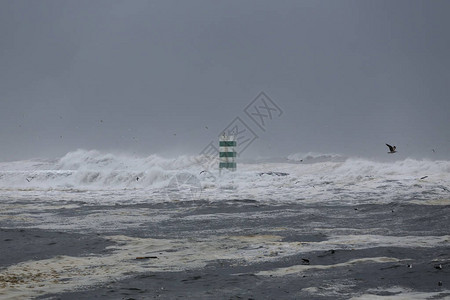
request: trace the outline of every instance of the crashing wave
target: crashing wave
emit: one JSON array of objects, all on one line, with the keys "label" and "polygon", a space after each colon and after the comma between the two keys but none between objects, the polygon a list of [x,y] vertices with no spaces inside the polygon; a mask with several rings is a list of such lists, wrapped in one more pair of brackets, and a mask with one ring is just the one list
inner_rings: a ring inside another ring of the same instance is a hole
[{"label": "crashing wave", "polygon": [[[238,163],[237,172],[219,172],[217,158],[202,156],[181,156],[174,158],[166,158],[156,155],[141,157],[114,154],[95,151],[78,150],[52,161],[34,160],[0,163],[0,190],[4,197],[9,192],[11,197],[16,197],[15,191],[67,190],[72,191],[124,191],[123,198],[129,200],[128,190],[140,191],[140,197],[161,194],[175,183],[178,188],[186,185],[179,175],[193,179],[196,183],[195,188],[201,191],[201,198],[207,197],[218,200],[227,198],[286,201],[357,201],[370,199],[380,202],[396,199],[410,199],[417,201],[435,199],[448,201],[450,189],[450,161],[436,161],[409,159],[387,162],[379,162],[366,159],[346,158],[340,155],[311,153],[290,155],[288,160],[282,160],[278,162]],[[181,197],[177,191],[173,197]],[[280,174],[284,176],[268,176]]]}]

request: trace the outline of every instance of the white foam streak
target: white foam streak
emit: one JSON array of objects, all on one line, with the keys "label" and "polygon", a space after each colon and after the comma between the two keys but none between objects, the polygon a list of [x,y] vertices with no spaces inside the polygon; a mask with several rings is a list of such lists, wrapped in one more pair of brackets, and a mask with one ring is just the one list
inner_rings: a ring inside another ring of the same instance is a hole
[{"label": "white foam streak", "polygon": [[[393,300],[412,300],[435,299],[448,299],[448,295],[450,292],[449,290],[444,290],[437,292],[419,292],[404,288],[400,287],[390,287],[392,288],[384,289],[379,288],[377,289],[369,289],[366,294],[361,295],[350,298],[352,300],[384,300],[388,299]],[[383,293],[389,293],[389,296],[382,295],[384,296],[373,294],[374,293]]]},{"label": "white foam streak", "polygon": [[349,266],[362,263],[380,263],[397,262],[401,261],[399,259],[387,257],[370,257],[368,258],[354,259],[346,262],[328,265],[296,265],[284,268],[280,268],[272,270],[258,272],[256,275],[269,276],[283,276],[300,273],[311,270],[322,270],[343,267]]}]

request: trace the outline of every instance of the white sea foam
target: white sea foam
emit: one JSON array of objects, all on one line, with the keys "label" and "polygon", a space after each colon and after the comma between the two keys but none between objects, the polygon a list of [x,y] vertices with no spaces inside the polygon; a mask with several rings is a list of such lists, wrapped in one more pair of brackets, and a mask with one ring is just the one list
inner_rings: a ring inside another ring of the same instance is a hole
[{"label": "white sea foam", "polygon": [[278,268],[274,270],[262,271],[259,272],[255,275],[268,276],[282,276],[299,273],[305,272],[311,270],[323,270],[327,269],[338,268],[364,263],[380,263],[399,262],[400,260],[396,258],[384,257],[370,257],[366,258],[354,259],[346,262],[328,265],[296,265],[283,268]]},{"label": "white sea foam", "polygon": [[[40,260],[22,262],[8,267],[0,271],[0,299],[20,299],[33,297],[50,293],[58,293],[68,290],[73,290],[79,287],[99,284],[145,272],[169,272],[202,268],[209,263],[218,259],[228,260],[235,265],[245,265],[270,261],[281,260],[285,257],[313,251],[321,251],[333,245],[335,249],[341,249],[348,240],[340,237],[332,238],[327,242],[285,242],[281,236],[268,234],[258,235],[213,235],[207,238],[173,239],[160,239],[132,237],[121,235],[105,237],[116,244],[108,247],[113,252],[103,255],[92,255],[79,257],[61,256]],[[386,263],[399,262],[399,259],[390,257],[365,257],[328,265],[294,265],[289,267],[263,271],[256,274],[267,276],[272,275],[281,276],[318,269],[327,269],[340,268],[352,265],[368,263]],[[419,247],[431,247],[441,244],[443,237],[423,237]],[[393,237],[377,237],[372,240],[380,240],[380,244],[404,245],[406,241]],[[365,237],[348,237],[349,240],[358,241],[359,245],[354,242],[352,246],[364,248]],[[147,259],[135,259],[138,257],[150,257]]]},{"label": "white sea foam", "polygon": [[[280,203],[293,202],[348,205],[371,203],[407,202],[416,204],[449,205],[450,193],[450,162],[407,159],[393,162],[377,162],[365,159],[326,157],[304,163],[290,162],[238,163],[238,170],[232,173],[224,172],[220,175],[216,168],[201,173],[211,161],[206,156],[183,156],[173,159],[153,155],[142,158],[79,150],[69,153],[58,160],[31,160],[0,164],[0,196],[2,212],[0,218],[23,227],[62,230],[110,230],[116,228],[134,228],[149,222],[159,223],[174,216],[178,211],[162,208],[157,210],[136,208],[97,209],[95,205],[133,204],[137,203],[194,200],[222,201],[229,199],[252,199],[262,202]],[[239,263],[253,263],[276,260],[301,253],[346,249],[364,249],[378,247],[435,247],[448,245],[450,236],[378,236],[376,228],[359,232],[355,229],[335,228],[327,234],[327,240],[286,242],[279,236],[269,234],[286,229],[280,228],[268,229],[268,235],[236,235],[228,228],[216,232],[208,238],[196,240],[182,240],[135,238],[120,236],[108,237],[118,244],[111,248],[113,253],[103,256],[94,255],[83,257],[59,256],[45,260],[23,262],[0,271],[0,298],[17,299],[74,289],[79,286],[106,282],[134,273],[153,271],[171,271],[200,268],[217,259],[229,259]],[[252,214],[222,212],[215,214],[177,216],[181,221],[245,218],[279,218],[290,216],[290,210],[283,209],[279,211],[259,212]],[[393,262],[394,258],[369,257],[328,266],[293,266],[289,269],[265,270],[267,274],[282,276],[315,268],[339,268],[349,264]],[[168,188],[175,175],[188,172],[198,179],[201,189],[194,197],[189,185],[183,183]],[[94,205],[88,214],[62,217],[58,210],[75,209],[86,205]],[[150,260],[136,261],[135,256],[158,256],[157,263]],[[401,294],[417,296],[406,291]],[[369,291],[363,296],[374,296]],[[328,228],[315,228],[319,231]]]},{"label": "white sea foam", "polygon": [[[69,153],[60,159],[52,161],[31,160],[8,163],[0,163],[0,192],[3,199],[20,199],[34,196],[51,200],[70,199],[77,192],[77,199],[89,202],[93,200],[110,201],[116,203],[122,201],[139,201],[143,199],[157,201],[194,199],[189,187],[181,184],[176,186],[176,193],[172,193],[166,189],[176,174],[187,173],[198,179],[201,193],[197,193],[194,197],[212,200],[251,198],[260,201],[274,201],[333,202],[338,200],[340,204],[373,203],[383,203],[393,201],[412,201],[417,204],[447,205],[450,198],[450,161],[436,161],[408,159],[390,162],[377,162],[365,159],[348,158],[341,160],[341,156],[334,155],[308,154],[304,157],[321,158],[313,163],[251,163],[247,164],[239,163],[237,172],[219,174],[214,161],[209,172],[200,173],[211,163],[211,158],[204,156],[182,156],[172,159],[165,158],[155,155],[140,158],[92,151],[79,150]],[[96,197],[95,193],[105,194],[111,191],[111,197]],[[51,197],[51,191],[57,191],[55,198]],[[291,159],[296,160],[299,155],[292,155]]]},{"label": "white sea foam", "polygon": [[[21,299],[33,297],[49,293],[56,293],[76,289],[77,287],[94,285],[118,279],[143,272],[167,272],[202,268],[209,262],[219,259],[227,259],[234,260],[236,264],[255,261],[273,260],[277,258],[272,255],[272,248],[282,246],[281,237],[269,235],[241,236],[233,236],[204,239],[171,240],[167,239],[137,238],[120,235],[106,237],[117,244],[109,247],[113,252],[107,255],[78,257],[58,256],[48,259],[23,262],[9,267],[0,271],[0,299]],[[149,256],[154,258],[140,260],[135,257]]]},{"label": "white sea foam", "polygon": [[[435,299],[449,299],[448,294],[449,296],[450,290],[445,289],[441,291],[435,292],[420,292],[407,289],[400,287],[390,287],[392,288],[383,289],[379,288],[375,289],[369,289],[366,294],[361,295],[357,296],[351,298],[351,300],[384,300],[388,299],[395,300],[412,300]],[[382,293],[382,292],[390,294],[388,296],[384,295],[376,295],[376,293]]]}]

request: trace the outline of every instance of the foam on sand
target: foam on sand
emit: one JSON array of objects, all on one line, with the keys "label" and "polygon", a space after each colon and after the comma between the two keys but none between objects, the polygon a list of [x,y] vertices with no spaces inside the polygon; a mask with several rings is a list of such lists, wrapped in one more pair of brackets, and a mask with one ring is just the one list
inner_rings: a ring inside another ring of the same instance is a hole
[{"label": "foam on sand", "polygon": [[[352,300],[384,300],[388,299],[395,300],[411,300],[434,299],[449,299],[448,297],[450,294],[450,290],[444,290],[437,292],[420,292],[414,291],[400,287],[390,287],[392,288],[383,289],[379,288],[375,289],[369,289],[365,294],[357,296],[350,298]],[[375,293],[383,293],[381,292],[390,294],[387,296],[376,295]]]},{"label": "foam on sand", "polygon": [[346,262],[328,265],[296,265],[288,267],[275,269],[266,271],[261,271],[255,274],[257,275],[270,276],[284,276],[292,274],[300,273],[311,270],[326,269],[336,268],[349,266],[361,263],[369,263],[367,262],[376,263],[398,262],[402,260],[396,258],[384,257],[371,257],[369,258],[354,259]]},{"label": "foam on sand", "polygon": [[[23,262],[9,267],[0,271],[0,299],[20,299],[52,293],[59,293],[83,287],[107,282],[145,272],[169,272],[202,268],[208,264],[220,260],[226,260],[235,265],[247,265],[256,263],[280,260],[286,257],[314,251],[329,250],[331,245],[334,249],[344,249],[348,247],[347,243],[356,248],[372,247],[380,244],[393,246],[406,245],[413,247],[430,247],[444,243],[448,244],[449,237],[415,237],[415,245],[405,243],[409,236],[402,239],[394,237],[371,236],[335,237],[327,241],[317,242],[284,242],[280,236],[274,235],[264,235],[214,236],[202,239],[166,239],[138,238],[121,235],[105,237],[117,244],[107,247],[112,250],[112,254],[76,257],[66,256],[58,256],[48,259]],[[398,262],[397,258],[383,257],[367,257],[330,265],[298,265],[259,272],[258,275],[273,275],[282,276],[314,269],[322,269],[337,268],[360,263],[375,263]],[[135,259],[141,256],[148,259]]]},{"label": "foam on sand", "polygon": [[[114,251],[111,255],[78,257],[62,256],[57,256],[50,259],[23,262],[9,267],[0,272],[0,299],[20,299],[52,293],[59,293],[83,287],[103,283],[143,272],[167,272],[201,268],[210,262],[220,259],[234,260],[238,263],[245,263],[270,259],[275,259],[270,254],[271,248],[275,247],[281,237],[271,236],[243,236],[205,240],[177,240],[142,238],[135,238],[121,235],[107,237],[118,245],[108,247]],[[149,259],[135,259],[138,257],[149,257]]]}]

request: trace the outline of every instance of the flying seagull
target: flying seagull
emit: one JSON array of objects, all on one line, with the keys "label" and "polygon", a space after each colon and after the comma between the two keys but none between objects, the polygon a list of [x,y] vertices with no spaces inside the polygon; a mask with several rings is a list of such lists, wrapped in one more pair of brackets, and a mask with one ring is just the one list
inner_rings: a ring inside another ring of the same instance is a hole
[{"label": "flying seagull", "polygon": [[387,153],[391,154],[396,153],[396,146],[392,146],[388,144],[386,144],[389,148],[390,152]]}]

